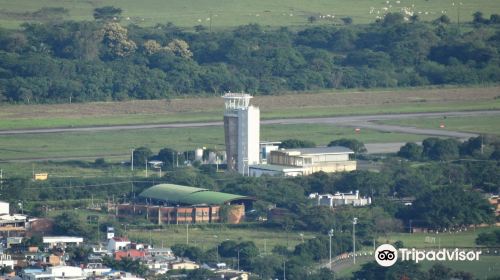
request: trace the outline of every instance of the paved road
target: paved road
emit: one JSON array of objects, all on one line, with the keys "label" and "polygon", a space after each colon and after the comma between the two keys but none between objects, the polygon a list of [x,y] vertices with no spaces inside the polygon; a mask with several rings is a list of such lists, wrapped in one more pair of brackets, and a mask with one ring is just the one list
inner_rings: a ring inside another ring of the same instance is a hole
[{"label": "paved road", "polygon": [[[447,136],[462,138],[466,138],[473,134],[455,134],[455,136],[444,130],[420,129],[382,125],[371,123],[369,122],[380,120],[388,120],[405,119],[421,117],[432,118],[438,118],[446,116],[485,116],[500,115],[500,110],[494,110],[490,111],[447,112],[423,113],[399,114],[364,115],[358,116],[348,116],[315,118],[296,118],[284,119],[262,120],[261,125],[272,124],[335,124],[347,126],[367,126],[371,129],[387,131],[392,128],[397,130],[397,132]],[[123,130],[152,129],[157,128],[181,128],[198,127],[219,126],[223,125],[221,120],[216,122],[199,122],[183,123],[161,124],[125,125],[102,126],[59,128],[33,129],[5,130],[0,130],[0,135],[30,134],[45,133],[84,132]],[[441,134],[436,133],[441,132]]]}]

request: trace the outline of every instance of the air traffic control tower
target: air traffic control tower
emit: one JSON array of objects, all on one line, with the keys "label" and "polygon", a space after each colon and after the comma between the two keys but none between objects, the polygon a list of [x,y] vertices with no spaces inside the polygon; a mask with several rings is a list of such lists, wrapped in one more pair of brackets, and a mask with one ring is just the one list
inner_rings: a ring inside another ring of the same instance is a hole
[{"label": "air traffic control tower", "polygon": [[224,122],[225,142],[227,158],[227,169],[237,171],[241,174],[245,175],[249,175],[249,166],[255,164],[259,163],[260,120],[260,112],[259,108],[250,105],[251,95],[242,93],[227,93],[223,96],[225,103]]}]

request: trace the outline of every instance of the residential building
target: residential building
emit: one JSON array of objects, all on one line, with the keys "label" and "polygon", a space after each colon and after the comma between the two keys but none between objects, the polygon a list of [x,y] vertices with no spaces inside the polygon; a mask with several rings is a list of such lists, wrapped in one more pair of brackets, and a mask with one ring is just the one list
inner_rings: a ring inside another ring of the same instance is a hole
[{"label": "residential building", "polygon": [[69,244],[73,244],[79,246],[82,242],[83,244],[83,239],[82,237],[62,236],[44,236],[43,238],[43,242],[44,244],[48,244],[49,247],[65,247]]},{"label": "residential building", "polygon": [[111,268],[109,268],[105,266],[101,263],[88,263],[83,269],[83,274],[87,277],[95,277],[102,276],[111,272]]},{"label": "residential building", "polygon": [[14,260],[12,260],[11,255],[5,254],[0,254],[0,267],[8,267],[12,269],[13,271],[15,264],[16,266],[16,261]]},{"label": "residential building", "polygon": [[180,261],[173,262],[169,264],[169,269],[174,270],[179,270],[183,269],[188,270],[198,269],[200,266],[196,263],[191,261],[185,260],[178,260]]},{"label": "residential building", "polygon": [[0,201],[0,214],[10,214],[10,204],[8,202]]},{"label": "residential building", "polygon": [[220,279],[229,280],[248,280],[249,278],[249,273],[244,271],[240,271],[228,269],[223,269],[225,270],[218,270],[214,272],[218,275],[216,276],[218,277],[210,278],[210,280]]},{"label": "residential building", "polygon": [[55,266],[53,267],[47,267],[45,271],[33,270],[24,273],[23,279],[30,280],[36,280],[40,279],[49,280],[60,280],[64,279],[71,280],[86,280],[86,276],[83,274],[83,270],[79,267],[69,266]]},{"label": "residential building", "polygon": [[117,261],[121,260],[123,258],[130,258],[134,260],[137,259],[141,259],[145,257],[146,256],[146,252],[144,250],[130,249],[126,249],[128,250],[123,250],[115,251],[114,255],[114,259]]},{"label": "residential building", "polygon": [[107,250],[109,253],[113,253],[116,251],[120,250],[124,250],[128,248],[131,243],[127,238],[123,237],[114,237],[108,240]]}]

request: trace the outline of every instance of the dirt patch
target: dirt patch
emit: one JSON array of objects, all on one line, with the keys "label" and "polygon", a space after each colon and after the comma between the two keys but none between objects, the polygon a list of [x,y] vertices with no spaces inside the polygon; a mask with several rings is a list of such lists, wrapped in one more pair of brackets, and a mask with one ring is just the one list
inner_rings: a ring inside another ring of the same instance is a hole
[{"label": "dirt patch", "polygon": [[[310,108],[374,105],[393,105],[423,102],[434,103],[445,102],[493,100],[500,91],[500,87],[491,87],[487,88],[455,88],[433,89],[414,89],[391,91],[368,91],[346,92],[312,93],[293,94],[274,96],[258,96],[251,100],[253,104],[260,107],[262,111],[270,111],[274,109],[297,108],[312,107]],[[219,97],[204,97],[202,98],[191,98],[167,100],[140,100],[120,102],[104,102],[82,103],[47,105],[8,105],[0,106],[0,116],[4,119],[42,118],[70,118],[93,117],[116,115],[131,115],[138,114],[142,115],[165,114],[184,112],[199,112],[222,111],[224,101]]]}]

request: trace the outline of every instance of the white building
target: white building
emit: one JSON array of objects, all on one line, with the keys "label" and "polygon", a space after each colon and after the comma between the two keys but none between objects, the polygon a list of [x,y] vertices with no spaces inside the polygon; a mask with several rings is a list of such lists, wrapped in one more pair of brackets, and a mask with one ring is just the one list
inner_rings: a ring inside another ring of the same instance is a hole
[{"label": "white building", "polygon": [[87,276],[85,277],[100,276],[110,273],[112,269],[105,266],[101,263],[90,263],[86,265],[86,266],[83,270],[83,275]]},{"label": "white building", "polygon": [[358,206],[365,206],[371,204],[371,197],[360,197],[358,189],[355,193],[351,192],[347,193],[343,193],[337,192],[334,195],[330,194],[323,194],[319,195],[318,193],[309,194],[309,198],[316,200],[316,205],[321,206],[326,206],[335,207],[347,205]]},{"label": "white building", "polygon": [[0,201],[0,214],[10,214],[9,205],[9,203],[8,202]]},{"label": "white building", "polygon": [[83,243],[83,239],[82,237],[62,236],[44,236],[43,239],[43,243],[45,244],[49,244],[50,247],[61,246],[65,247],[66,245],[70,244],[74,244],[78,246],[82,243]]},{"label": "white building", "polygon": [[254,165],[259,163],[260,120],[260,112],[259,108],[250,105],[250,99],[253,97],[248,94],[238,93],[228,93],[223,96],[225,103],[224,122],[225,140],[228,170],[236,170],[241,174],[249,174],[249,165]]},{"label": "white building", "polygon": [[11,255],[4,254],[0,254],[0,267],[9,267],[13,270],[17,262],[16,261],[11,259]]},{"label": "white building", "polygon": [[79,280],[83,280],[87,278],[84,276],[82,268],[78,267],[70,266],[55,266],[53,267],[47,267],[47,271],[35,271],[27,273],[23,276],[23,279],[30,280],[44,279],[51,280],[60,280],[64,279]]},{"label": "white building", "polygon": [[279,145],[282,143],[279,141],[264,141],[260,142],[260,163],[263,164],[267,164],[267,159],[272,151],[275,151],[279,149]]},{"label": "white building", "polygon": [[271,150],[267,156],[267,164],[251,165],[249,175],[258,177],[265,174],[273,176],[291,176],[308,175],[320,171],[329,173],[336,172],[343,172],[356,170],[356,162],[354,159],[354,152],[346,147],[335,147],[305,148],[297,149],[287,149]]},{"label": "white building", "polygon": [[116,237],[112,237],[114,238],[109,239],[107,247],[107,251],[110,253],[114,253],[116,251],[125,249],[132,243],[126,238]]}]

